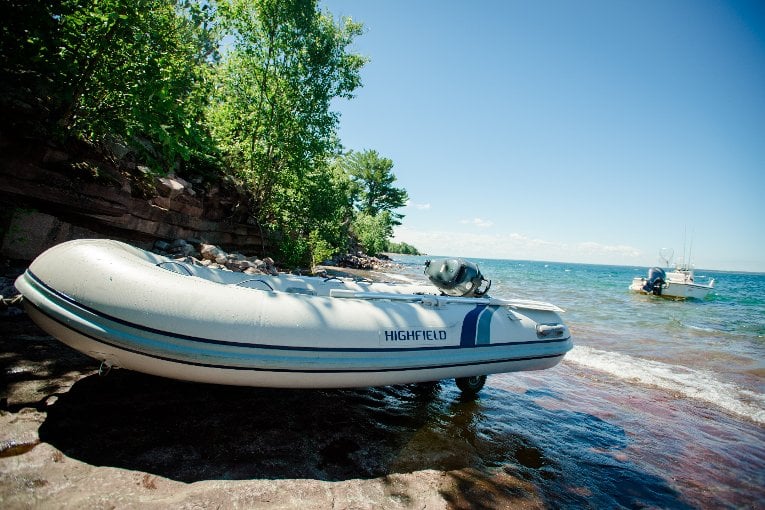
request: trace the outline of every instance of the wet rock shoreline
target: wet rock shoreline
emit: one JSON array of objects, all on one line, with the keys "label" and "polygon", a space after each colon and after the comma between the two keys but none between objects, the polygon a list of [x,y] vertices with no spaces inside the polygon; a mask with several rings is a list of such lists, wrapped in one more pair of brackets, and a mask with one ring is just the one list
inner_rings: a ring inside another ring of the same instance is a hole
[{"label": "wet rock shoreline", "polygon": [[[105,377],[99,376],[96,363],[41,332],[26,316],[3,318],[0,336],[3,400],[0,406],[0,504],[4,508],[319,508],[502,508],[511,501],[523,508],[544,508],[532,484],[501,469],[484,465],[482,454],[457,434],[452,445],[444,444],[447,436],[432,438],[428,430],[435,414],[428,393],[411,387],[311,391],[226,387],[179,382],[117,369]],[[473,404],[459,401],[455,391],[456,413],[472,412]]]},{"label": "wet rock shoreline", "polygon": [[[338,390],[290,390],[227,387],[182,382],[121,370],[99,377],[97,363],[45,334],[23,312],[0,314],[0,505],[4,508],[256,508],[500,508],[512,502],[522,508],[544,507],[533,485],[488,461],[484,451],[451,424],[451,414],[472,413],[475,403],[460,400],[454,388],[408,386]],[[228,270],[276,271],[271,261],[242,258],[211,247],[169,242],[165,254]],[[5,294],[23,267],[4,265],[0,286]],[[356,277],[375,274],[331,265],[321,269]],[[433,436],[432,427],[445,430]],[[452,400],[448,412],[441,408]]]}]

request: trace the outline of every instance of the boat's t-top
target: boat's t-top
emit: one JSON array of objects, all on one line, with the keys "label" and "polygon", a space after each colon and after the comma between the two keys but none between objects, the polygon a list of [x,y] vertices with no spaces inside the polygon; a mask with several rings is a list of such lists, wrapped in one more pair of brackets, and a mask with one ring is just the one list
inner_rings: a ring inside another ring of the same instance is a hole
[{"label": "boat's t-top", "polygon": [[[424,272],[432,283],[444,293],[451,296],[470,297],[481,297],[487,294],[492,282],[485,279],[476,264],[460,258],[444,258],[446,259],[426,260]],[[481,285],[487,281],[485,288],[481,289]]]}]

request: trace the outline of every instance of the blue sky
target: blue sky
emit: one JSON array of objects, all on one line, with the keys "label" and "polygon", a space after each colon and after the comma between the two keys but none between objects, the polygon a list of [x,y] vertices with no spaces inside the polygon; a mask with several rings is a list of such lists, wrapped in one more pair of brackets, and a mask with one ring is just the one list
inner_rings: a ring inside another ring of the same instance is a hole
[{"label": "blue sky", "polygon": [[320,5],[336,16],[349,16],[366,27],[351,49],[371,59],[362,72],[363,85],[354,99],[335,102],[333,108],[340,113],[340,137],[346,149],[372,149],[395,162],[393,171],[411,198],[395,237],[431,254],[647,266],[656,264],[661,247],[673,248],[677,256],[692,246],[692,262],[699,268],[765,272],[765,1],[666,0],[416,1],[381,1],[322,0]]}]

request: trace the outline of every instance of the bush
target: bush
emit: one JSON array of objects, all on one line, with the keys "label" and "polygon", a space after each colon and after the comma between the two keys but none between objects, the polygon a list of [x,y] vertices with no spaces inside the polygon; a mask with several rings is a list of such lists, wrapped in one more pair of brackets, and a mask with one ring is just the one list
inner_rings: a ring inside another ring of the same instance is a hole
[{"label": "bush", "polygon": [[392,230],[390,214],[386,211],[373,216],[364,212],[358,212],[352,224],[352,232],[361,245],[364,252],[368,255],[373,256],[383,252],[387,246],[387,239],[392,235]]},{"label": "bush", "polygon": [[392,253],[395,253],[411,255],[421,255],[417,248],[404,242],[397,243],[388,240],[385,251]]}]

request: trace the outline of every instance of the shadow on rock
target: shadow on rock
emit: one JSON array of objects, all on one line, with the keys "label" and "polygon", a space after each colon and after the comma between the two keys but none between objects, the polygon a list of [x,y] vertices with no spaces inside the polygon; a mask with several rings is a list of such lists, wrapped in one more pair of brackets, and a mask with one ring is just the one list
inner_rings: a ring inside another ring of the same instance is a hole
[{"label": "shadow on rock", "polygon": [[[394,472],[424,469],[457,469],[481,464],[480,459],[460,433],[454,439],[438,432],[441,423],[446,423],[444,403],[438,396],[438,387],[403,386],[354,390],[284,390],[229,387],[180,382],[124,371],[114,371],[107,377],[89,376],[80,380],[47,409],[47,418],[39,431],[40,438],[63,451],[66,455],[94,465],[105,465],[143,471],[186,482],[209,479],[310,478],[329,480],[378,477]],[[469,409],[477,404],[456,402],[455,406]]]},{"label": "shadow on rock", "polygon": [[92,371],[98,366],[95,361],[57,341],[45,333],[24,314],[17,316],[0,318],[0,398],[2,402],[1,409],[17,410],[24,407],[32,407],[43,408],[45,399],[54,394],[64,391],[81,375]]},{"label": "shadow on rock", "polygon": [[623,429],[589,414],[544,408],[534,403],[536,397],[487,386],[478,400],[463,401],[452,383],[422,387],[413,385],[344,390],[285,390],[230,387],[180,382],[119,370],[104,378],[91,375],[80,380],[47,409],[47,418],[39,430],[40,438],[69,456],[91,464],[118,467],[150,473],[185,482],[215,479],[283,479],[306,478],[332,481],[376,477],[432,469],[450,473],[456,490],[442,495],[458,507],[465,499],[495,501],[534,492],[550,503],[576,507],[650,506],[684,508],[675,491],[662,480],[614,453],[624,450],[629,442]]}]

